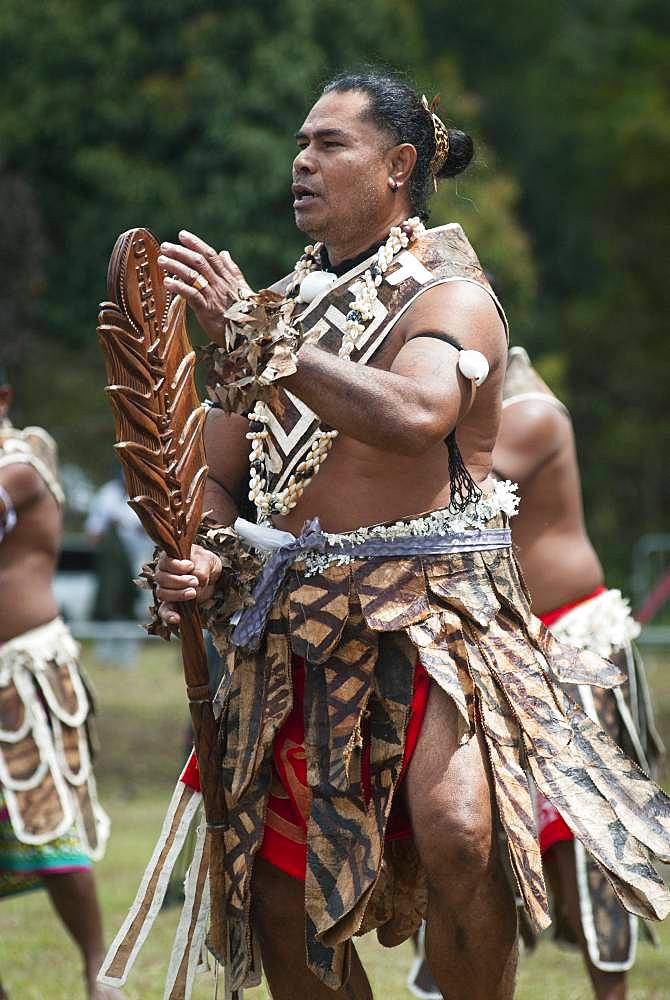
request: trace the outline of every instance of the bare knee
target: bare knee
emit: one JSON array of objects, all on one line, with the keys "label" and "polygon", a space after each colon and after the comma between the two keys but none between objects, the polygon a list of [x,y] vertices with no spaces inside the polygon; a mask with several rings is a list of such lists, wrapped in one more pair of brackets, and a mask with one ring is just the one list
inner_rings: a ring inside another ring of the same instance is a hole
[{"label": "bare knee", "polygon": [[483,743],[479,734],[458,746],[453,738],[456,722],[454,704],[438,689],[433,687],[423,728],[407,775],[406,794],[414,834],[421,861],[434,888],[441,887],[453,893],[460,883],[464,891],[483,876],[498,860],[492,817],[492,794]]},{"label": "bare knee", "polygon": [[470,892],[498,863],[498,854],[490,809],[487,802],[485,808],[481,808],[475,803],[468,800],[458,804],[435,795],[428,797],[423,814],[423,823],[414,829],[420,856],[431,887],[452,897]]}]

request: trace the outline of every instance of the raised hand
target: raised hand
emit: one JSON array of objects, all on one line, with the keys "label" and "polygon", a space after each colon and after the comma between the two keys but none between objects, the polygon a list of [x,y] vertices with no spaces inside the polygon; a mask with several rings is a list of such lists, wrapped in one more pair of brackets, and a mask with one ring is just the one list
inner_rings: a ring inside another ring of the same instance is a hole
[{"label": "raised hand", "polygon": [[166,625],[179,626],[180,617],[175,607],[177,603],[196,600],[200,603],[210,598],[222,571],[221,561],[216,554],[198,545],[192,545],[190,560],[178,560],[165,555],[158,561],[155,579],[157,597],[161,602],[158,613]]},{"label": "raised hand", "polygon": [[182,296],[191,307],[199,324],[208,337],[223,347],[225,343],[225,313],[234,303],[252,292],[241,271],[226,250],[219,253],[197,236],[183,229],[179,234],[180,244],[162,243],[158,263],[167,273],[164,282],[167,289]]}]

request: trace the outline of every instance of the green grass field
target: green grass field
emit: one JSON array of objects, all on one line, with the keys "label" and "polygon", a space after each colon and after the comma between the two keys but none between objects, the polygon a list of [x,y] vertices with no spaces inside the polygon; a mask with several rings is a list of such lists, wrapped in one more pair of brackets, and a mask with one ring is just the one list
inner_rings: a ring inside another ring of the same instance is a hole
[{"label": "green grass field", "polygon": [[[112,817],[113,831],[106,858],[96,868],[108,939],[112,938],[132,898],[151,851],[180,765],[187,713],[185,706],[177,645],[166,646],[157,642],[145,645],[136,669],[123,671],[98,665],[90,649],[85,651],[85,663],[99,695],[102,750],[97,769],[102,801]],[[12,1000],[83,1000],[77,952],[54,917],[45,894],[38,892],[0,904],[0,974]],[[577,953],[559,950],[546,939],[533,956],[521,962],[516,1000],[588,1000],[590,995]],[[138,960],[126,990],[129,1000],[160,1000],[177,913],[173,910],[162,913]],[[409,944],[387,952],[369,934],[359,945],[378,1000],[409,1000],[411,995],[404,985],[412,954]],[[630,1000],[668,1000],[670,996],[670,920],[659,929],[663,947],[657,950],[641,942],[638,963],[630,979]],[[666,743],[670,743],[670,658],[655,657],[648,660],[650,680],[657,699],[659,721]],[[212,1000],[212,976],[201,976],[194,995],[195,1000]],[[245,1000],[266,1000],[270,995],[263,988],[245,993]]]}]

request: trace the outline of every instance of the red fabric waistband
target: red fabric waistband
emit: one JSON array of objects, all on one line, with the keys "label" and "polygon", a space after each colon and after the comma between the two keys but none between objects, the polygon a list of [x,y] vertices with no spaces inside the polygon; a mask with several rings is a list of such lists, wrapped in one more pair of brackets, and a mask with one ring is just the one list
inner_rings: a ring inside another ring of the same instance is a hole
[{"label": "red fabric waistband", "polygon": [[594,591],[562,606],[554,610],[546,612],[538,616],[545,626],[549,627],[571,610],[578,606],[587,602],[605,592],[606,588],[604,585],[599,585]]}]

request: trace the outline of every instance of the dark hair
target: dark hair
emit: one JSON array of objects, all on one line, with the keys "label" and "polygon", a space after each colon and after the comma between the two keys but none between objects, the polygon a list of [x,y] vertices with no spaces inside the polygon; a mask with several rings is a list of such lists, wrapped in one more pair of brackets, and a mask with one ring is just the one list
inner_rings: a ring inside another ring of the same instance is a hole
[{"label": "dark hair", "polygon": [[[413,210],[424,219],[428,218],[427,201],[432,189],[429,168],[436,151],[435,136],[431,116],[422,105],[420,97],[412,87],[398,77],[373,70],[358,73],[344,72],[334,77],[323,87],[322,94],[353,91],[365,93],[370,100],[366,114],[378,127],[388,133],[396,143],[410,143],[417,149],[417,161],[410,180],[410,196]],[[452,177],[466,169],[472,159],[474,150],[473,141],[469,135],[459,130],[449,128],[449,150],[447,158],[437,175],[439,178]]]}]

